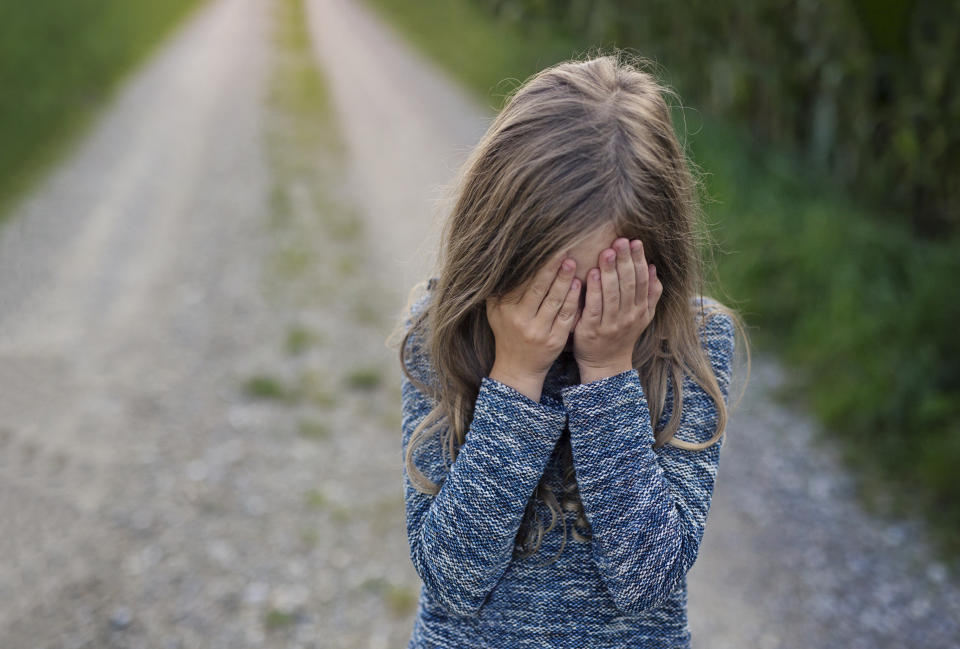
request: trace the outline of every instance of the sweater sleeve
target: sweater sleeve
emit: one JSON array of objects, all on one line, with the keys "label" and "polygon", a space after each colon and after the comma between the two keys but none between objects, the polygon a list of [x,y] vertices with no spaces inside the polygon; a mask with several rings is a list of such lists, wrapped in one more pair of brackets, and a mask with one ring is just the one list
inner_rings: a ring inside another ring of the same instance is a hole
[{"label": "sweater sleeve", "polygon": [[[561,402],[545,394],[538,403],[514,388],[486,376],[481,380],[470,425],[456,459],[452,464],[436,430],[416,447],[412,461],[427,478],[441,485],[437,495],[423,494],[412,485],[405,463],[403,470],[407,534],[411,559],[426,589],[451,614],[475,617],[512,560],[516,535],[528,502],[563,431],[567,417]],[[412,432],[436,404],[404,375],[402,381],[402,455],[404,459]],[[421,337],[412,333],[408,345],[414,349],[408,367],[414,376],[430,386],[432,374],[422,350]]]},{"label": "sweater sleeve", "polygon": [[[654,433],[646,397],[635,369],[617,375],[565,388],[560,392],[568,412],[573,459],[581,499],[593,534],[592,555],[602,579],[616,606],[624,613],[635,614],[663,603],[692,567],[698,553],[713,492],[723,437],[705,450],[687,450],[668,444],[654,451]],[[718,414],[716,404],[701,387],[685,375],[681,421],[674,438],[694,442],[705,442],[715,434]],[[728,398],[734,342],[733,321],[723,312],[711,316],[700,330],[701,343],[706,350],[726,404]]]}]

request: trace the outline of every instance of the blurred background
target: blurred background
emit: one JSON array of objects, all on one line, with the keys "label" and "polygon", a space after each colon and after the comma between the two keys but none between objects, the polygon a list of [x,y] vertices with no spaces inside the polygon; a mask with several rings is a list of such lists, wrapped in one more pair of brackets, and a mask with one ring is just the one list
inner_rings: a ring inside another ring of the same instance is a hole
[{"label": "blurred background", "polygon": [[673,3],[651,0],[71,0],[60,3],[0,3],[0,514],[0,644],[4,649],[108,647],[406,647],[421,585],[409,559],[402,498],[399,359],[385,341],[402,314],[409,289],[430,273],[456,170],[514,87],[548,64],[617,46],[650,58],[683,101],[674,107],[677,130],[702,176],[717,273],[708,277],[713,295],[741,312],[750,327],[754,363],[744,399],[732,414],[703,546],[689,577],[689,617],[695,647],[960,647],[960,346],[955,330],[960,319],[960,2],[944,0],[773,0]]}]

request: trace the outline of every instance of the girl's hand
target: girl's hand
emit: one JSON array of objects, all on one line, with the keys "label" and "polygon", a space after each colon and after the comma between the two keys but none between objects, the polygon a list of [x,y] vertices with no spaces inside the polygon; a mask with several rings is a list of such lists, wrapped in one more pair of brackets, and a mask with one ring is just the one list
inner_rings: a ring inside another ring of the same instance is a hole
[{"label": "girl's hand", "polygon": [[577,315],[580,290],[580,281],[574,277],[576,262],[572,259],[564,259],[566,253],[560,253],[553,258],[525,285],[499,299],[492,297],[487,299],[486,310],[487,318],[495,337],[495,356],[494,369],[491,374],[506,378],[508,383],[520,389],[515,383],[534,386],[539,380],[539,388],[529,390],[535,393],[538,401],[542,383],[555,359],[564,348]]},{"label": "girl's hand", "polygon": [[664,288],[656,276],[655,266],[646,264],[642,244],[638,239],[628,243],[627,238],[617,238],[611,248],[603,250],[599,256],[599,269],[593,268],[588,273],[585,305],[574,330],[574,355],[580,368],[581,382],[586,383],[631,369],[634,345],[653,318],[656,304]]}]

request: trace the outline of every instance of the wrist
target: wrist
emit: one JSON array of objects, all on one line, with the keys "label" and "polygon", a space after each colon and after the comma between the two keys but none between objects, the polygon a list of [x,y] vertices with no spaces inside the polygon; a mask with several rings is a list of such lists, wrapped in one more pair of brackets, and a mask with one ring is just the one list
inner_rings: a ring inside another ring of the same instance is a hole
[{"label": "wrist", "polygon": [[629,361],[622,361],[622,362],[599,366],[579,365],[580,375],[580,383],[588,383],[620,374],[628,370],[633,370],[633,364]]},{"label": "wrist", "polygon": [[495,362],[488,376],[492,379],[509,386],[515,389],[536,402],[539,402],[541,395],[544,381],[546,377],[546,372],[542,373],[525,371],[520,371],[499,365]]}]

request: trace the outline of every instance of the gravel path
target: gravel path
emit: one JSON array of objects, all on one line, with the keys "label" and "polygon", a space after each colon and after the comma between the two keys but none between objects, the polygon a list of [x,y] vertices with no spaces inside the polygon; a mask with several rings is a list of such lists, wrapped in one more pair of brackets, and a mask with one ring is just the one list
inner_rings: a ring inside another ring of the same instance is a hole
[{"label": "gravel path", "polygon": [[[419,582],[409,561],[403,522],[399,443],[399,367],[383,341],[410,285],[429,269],[446,198],[445,184],[492,117],[360,5],[342,0],[306,0],[315,58],[323,70],[343,147],[297,150],[312,145],[269,99],[276,47],[269,29],[283,0],[210,0],[131,81],[86,138],[0,231],[0,513],[8,523],[0,541],[0,645],[4,649],[70,647],[403,647],[409,636]],[[833,454],[813,441],[815,428],[807,418],[773,402],[769,392],[780,380],[776,363],[755,357],[750,389],[732,421],[701,556],[690,574],[690,615],[695,647],[960,647],[960,581],[931,560],[920,523],[884,522],[863,514]],[[303,172],[297,154],[317,163]]]}]

